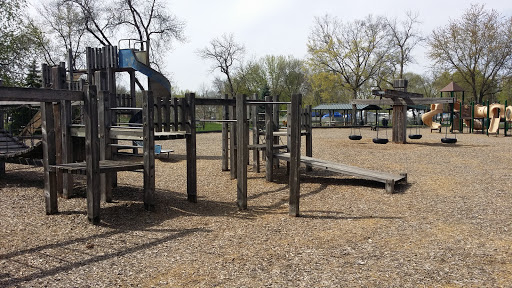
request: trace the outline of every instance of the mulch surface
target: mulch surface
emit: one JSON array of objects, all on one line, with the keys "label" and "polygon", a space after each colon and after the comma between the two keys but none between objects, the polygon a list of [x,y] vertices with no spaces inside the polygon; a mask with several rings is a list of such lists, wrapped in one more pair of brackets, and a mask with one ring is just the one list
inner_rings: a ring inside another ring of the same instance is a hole
[{"label": "mulch surface", "polygon": [[[9,164],[0,179],[0,287],[333,287],[512,287],[512,137],[458,134],[456,145],[442,144],[440,140],[445,135],[422,129],[423,138],[406,144],[374,145],[375,130],[361,129],[361,141],[349,141],[350,129],[333,128],[313,130],[313,157],[384,172],[408,174],[408,184],[396,186],[395,194],[386,194],[383,184],[316,169],[312,172],[301,171],[301,217],[288,217],[288,182],[284,162],[276,172],[274,182],[265,182],[264,164],[261,173],[255,173],[249,165],[248,210],[238,211],[236,204],[236,180],[231,180],[229,171],[221,171],[221,133],[198,134],[198,203],[187,203],[185,140],[156,141],[165,149],[174,149],[169,158],[161,157],[156,160],[156,212],[145,211],[142,199],[142,172],[121,172],[118,176],[118,187],[114,189],[114,203],[102,203],[100,226],[87,223],[84,178],[76,178],[74,198],[59,200],[59,215],[44,215],[43,169]],[[381,129],[379,136],[384,138],[387,133]]]}]

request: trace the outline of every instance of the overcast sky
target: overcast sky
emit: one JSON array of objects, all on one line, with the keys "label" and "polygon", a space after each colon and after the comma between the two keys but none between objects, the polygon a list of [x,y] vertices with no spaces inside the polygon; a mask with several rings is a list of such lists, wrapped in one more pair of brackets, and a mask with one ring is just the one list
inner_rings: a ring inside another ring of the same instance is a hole
[{"label": "overcast sky", "polygon": [[[168,0],[170,9],[177,17],[186,22],[185,34],[187,38],[187,43],[174,43],[173,49],[169,54],[165,69],[172,77],[172,83],[182,90],[198,91],[202,85],[211,86],[213,76],[210,72],[211,63],[198,58],[196,51],[207,46],[211,40],[224,34],[233,33],[236,41],[245,46],[249,58],[259,58],[266,55],[292,55],[298,58],[304,58],[307,53],[307,40],[313,24],[314,17],[329,14],[337,17],[344,21],[351,21],[365,18],[368,14],[404,18],[406,11],[418,12],[422,24],[420,29],[426,36],[435,28],[447,25],[450,19],[458,19],[470,7],[470,3],[485,3],[486,9],[496,9],[503,15],[512,16],[512,0],[490,0],[483,2],[469,2],[465,0],[452,0],[448,1],[430,0],[417,1],[403,0],[398,1],[372,0],[339,1],[331,0],[188,0]],[[418,63],[411,66],[406,70],[422,74],[428,70],[428,64],[424,56],[426,50],[419,46],[414,53]]]}]

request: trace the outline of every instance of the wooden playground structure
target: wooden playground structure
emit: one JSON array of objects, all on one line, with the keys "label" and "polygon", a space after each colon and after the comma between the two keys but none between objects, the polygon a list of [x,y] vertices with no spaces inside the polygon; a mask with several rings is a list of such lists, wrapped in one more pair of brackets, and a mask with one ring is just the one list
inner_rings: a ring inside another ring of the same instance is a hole
[{"label": "wooden playground structure", "polygon": [[[72,196],[73,174],[86,175],[87,212],[88,220],[95,224],[100,223],[100,202],[112,202],[112,189],[116,184],[116,173],[120,171],[143,171],[144,208],[153,211],[155,204],[155,138],[186,138],[187,198],[189,202],[197,202],[196,127],[196,105],[219,105],[224,107],[223,120],[215,120],[223,123],[222,142],[222,171],[231,170],[231,178],[237,178],[237,203],[239,209],[247,209],[247,167],[249,163],[249,151],[253,151],[253,167],[259,172],[260,152],[264,152],[266,176],[267,181],[273,181],[273,171],[279,164],[279,160],[286,160],[289,176],[289,215],[299,216],[300,182],[299,168],[301,163],[305,165],[308,172],[313,167],[384,183],[387,192],[393,193],[395,184],[408,181],[406,174],[397,175],[364,169],[312,158],[312,142],[311,107],[302,108],[302,95],[292,95],[290,102],[280,102],[278,98],[267,96],[264,100],[248,99],[244,94],[230,100],[226,95],[223,99],[197,98],[191,93],[182,98],[172,98],[165,78],[158,73],[137,60],[128,61],[122,57],[136,57],[134,51],[122,52],[113,45],[97,49],[87,48],[87,69],[80,71],[66,71],[65,64],[49,68],[43,64],[43,89],[0,87],[0,101],[33,102],[40,103],[42,161],[44,169],[44,192],[47,214],[58,213],[58,195],[67,198]],[[121,161],[117,159],[117,150],[141,148],[119,143],[126,141],[142,141],[143,161]],[[153,90],[143,91],[142,108],[137,108],[135,104],[135,71],[142,72],[149,77],[149,87]],[[115,89],[115,73],[126,72],[130,74],[130,94],[117,96]],[[132,114],[141,110],[142,120],[139,127],[119,122],[118,113]],[[279,121],[280,107],[285,105],[287,109],[286,131],[279,131]],[[24,155],[1,152],[0,162],[17,162]],[[301,139],[305,136],[306,156],[301,156]],[[253,143],[249,145],[250,122],[252,122]],[[264,114],[264,129],[259,129],[260,115]],[[74,80],[78,73],[86,75],[87,79]],[[286,137],[286,145],[280,143],[280,137]],[[73,122],[75,118],[81,119],[79,125]],[[258,107],[264,107],[264,113],[258,112]],[[265,142],[260,144],[260,136],[264,136]],[[73,116],[78,108],[80,112],[78,117]],[[250,106],[252,116],[247,115]]]}]

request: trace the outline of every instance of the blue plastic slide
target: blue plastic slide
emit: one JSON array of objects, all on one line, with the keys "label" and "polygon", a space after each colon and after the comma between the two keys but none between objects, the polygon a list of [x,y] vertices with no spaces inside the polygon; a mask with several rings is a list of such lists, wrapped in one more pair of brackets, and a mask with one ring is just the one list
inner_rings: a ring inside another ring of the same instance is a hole
[{"label": "blue plastic slide", "polygon": [[136,57],[132,49],[119,49],[119,68],[132,68],[147,76],[152,80],[158,83],[166,89],[171,94],[171,86],[169,80],[160,73],[146,65],[140,62]]}]

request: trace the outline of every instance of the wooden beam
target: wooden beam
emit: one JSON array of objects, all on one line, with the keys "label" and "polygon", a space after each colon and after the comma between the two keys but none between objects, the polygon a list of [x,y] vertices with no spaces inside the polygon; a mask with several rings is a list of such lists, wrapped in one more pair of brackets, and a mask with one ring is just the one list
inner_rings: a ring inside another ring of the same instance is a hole
[{"label": "wooden beam", "polygon": [[246,95],[237,95],[236,99],[237,131],[236,135],[238,136],[237,143],[238,147],[237,152],[237,203],[239,210],[247,210],[247,168],[248,152],[246,140],[246,120],[247,122]]},{"label": "wooden beam", "polygon": [[[272,117],[273,109],[271,105],[265,105],[265,138],[266,148],[265,152],[266,156],[266,181],[273,182],[273,161],[274,163],[273,155],[274,151],[273,150],[273,140],[274,136],[273,123]],[[273,101],[271,96],[265,96],[265,101],[269,102]]]},{"label": "wooden beam", "polygon": [[198,105],[204,105],[219,106],[223,106],[227,105],[230,106],[234,106],[236,105],[236,101],[233,97],[233,99],[213,98],[196,98],[195,104]]},{"label": "wooden beam", "polygon": [[385,89],[387,90],[372,90],[372,95],[385,97],[388,98],[423,98],[423,94],[407,92],[389,89]]},{"label": "wooden beam", "polygon": [[388,106],[397,105],[419,105],[438,104],[453,103],[457,100],[454,98],[407,98],[409,99],[401,98],[397,98],[393,99],[387,98],[381,99],[355,99],[351,100],[350,104],[374,105],[390,105]]},{"label": "wooden beam", "polygon": [[80,101],[84,100],[84,93],[80,91],[58,90],[31,88],[7,87],[0,87],[0,101],[16,101],[39,102],[56,102],[62,100],[76,101]]},{"label": "wooden beam", "polygon": [[155,201],[154,197],[155,189],[155,156],[154,151],[155,147],[154,138],[154,99],[152,91],[143,91],[143,141],[144,171],[144,208],[149,211],[154,211],[155,207]]},{"label": "wooden beam", "polygon": [[[252,126],[253,124],[252,133],[252,141],[253,145],[258,145],[259,143],[258,119],[258,106],[255,105],[251,107],[252,119]],[[258,149],[254,149],[253,152],[253,169],[256,173],[260,173],[260,159],[259,154],[260,156],[260,152]],[[253,100],[258,100],[258,95],[255,93],[253,96]]]},{"label": "wooden beam", "polygon": [[53,104],[49,102],[41,103],[42,127],[43,155],[44,177],[44,190],[46,213],[47,215],[58,213],[57,192],[56,182],[57,180],[55,171],[50,171],[50,166],[56,164],[56,149],[53,108]]},{"label": "wooden beam", "polygon": [[[222,161],[221,166],[222,164],[222,171],[228,171],[229,169],[229,130],[228,123],[223,121],[222,126]],[[228,120],[229,118],[229,107],[230,106],[227,105],[223,106],[223,120]],[[228,94],[224,94],[224,99],[228,99]]]},{"label": "wooden beam", "polygon": [[[229,138],[230,142],[230,173],[231,179],[236,179],[237,175],[237,169],[238,164],[236,160],[237,160],[237,135],[236,122],[230,122]],[[236,111],[236,107],[234,107],[236,106],[230,107],[231,112],[230,116],[230,120],[236,120],[237,118]],[[236,104],[236,98],[232,98],[234,99]]]},{"label": "wooden beam", "polygon": [[289,197],[289,216],[299,216],[300,184],[300,176],[299,172],[300,164],[301,128],[299,115],[302,103],[302,98],[300,94],[292,95],[292,102],[290,112],[290,123],[288,123],[288,127],[290,136],[290,165],[289,184],[290,188]]},{"label": "wooden beam", "polygon": [[[108,144],[111,144],[110,132],[111,122],[110,97],[115,97],[115,94],[111,94],[107,91],[99,91],[98,96],[99,125],[100,149],[100,160],[112,160],[111,146]],[[112,174],[111,173],[107,174],[101,174],[101,200],[105,202],[112,202]]]},{"label": "wooden beam", "polygon": [[100,168],[99,164],[100,158],[98,132],[98,108],[96,86],[88,86],[86,89],[87,92],[84,103],[84,117],[86,128],[86,161],[87,185],[86,189],[87,199],[87,213],[88,219],[92,224],[100,224],[100,202],[101,198],[100,181]]},{"label": "wooden beam", "polygon": [[195,93],[190,93],[185,96],[186,102],[184,106],[184,114],[186,115],[185,126],[187,134],[186,135],[187,171],[187,197],[188,201],[193,203],[197,203],[197,141],[196,136],[195,113]]}]

